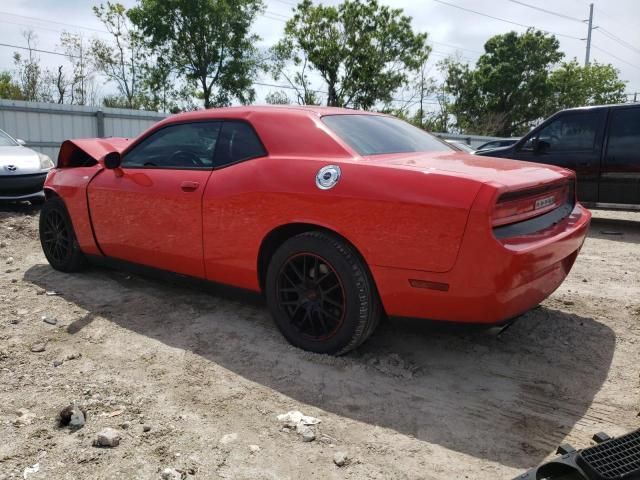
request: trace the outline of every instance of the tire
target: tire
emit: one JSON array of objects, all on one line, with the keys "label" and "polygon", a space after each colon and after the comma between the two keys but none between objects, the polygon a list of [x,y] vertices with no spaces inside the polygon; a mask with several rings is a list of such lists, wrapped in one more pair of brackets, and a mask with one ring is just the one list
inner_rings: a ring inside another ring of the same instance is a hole
[{"label": "tire", "polygon": [[40,242],[44,253],[49,263],[54,269],[65,272],[73,272],[81,270],[86,264],[86,259],[80,249],[73,228],[69,215],[63,201],[58,197],[53,197],[46,200],[40,212],[39,227]]},{"label": "tire", "polygon": [[277,327],[291,344],[302,349],[322,354],[342,355],[356,348],[364,342],[375,329],[382,314],[382,307],[373,281],[366,265],[354,248],[338,237],[328,233],[315,231],[300,234],[284,242],[274,254],[268,266],[265,287],[267,303]]}]

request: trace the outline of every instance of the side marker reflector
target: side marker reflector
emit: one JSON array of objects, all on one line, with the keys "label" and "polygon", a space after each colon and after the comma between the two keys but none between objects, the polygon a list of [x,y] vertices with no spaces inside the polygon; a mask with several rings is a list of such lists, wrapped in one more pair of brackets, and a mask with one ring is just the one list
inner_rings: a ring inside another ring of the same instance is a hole
[{"label": "side marker reflector", "polygon": [[436,282],[421,280],[413,279],[409,279],[410,285],[415,288],[422,288],[435,290],[439,291],[443,291],[445,292],[449,290],[449,284],[445,283]]}]

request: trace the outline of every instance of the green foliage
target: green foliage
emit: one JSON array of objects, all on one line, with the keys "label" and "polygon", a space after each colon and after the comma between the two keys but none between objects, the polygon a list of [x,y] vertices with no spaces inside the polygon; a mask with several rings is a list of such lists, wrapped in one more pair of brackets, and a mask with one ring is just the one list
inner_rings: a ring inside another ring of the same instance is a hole
[{"label": "green foliage", "polygon": [[550,74],[550,82],[553,92],[547,112],[549,114],[562,109],[582,106],[621,103],[626,102],[625,89],[626,85],[618,76],[619,72],[611,65],[605,65],[594,62],[585,67],[580,66],[575,59],[570,62],[564,63]]},{"label": "green foliage", "polygon": [[285,91],[280,90],[278,91],[274,91],[270,92],[266,95],[265,100],[267,104],[276,105],[287,105],[292,103]]},{"label": "green foliage", "polygon": [[13,79],[11,73],[7,71],[2,71],[4,72],[0,72],[0,98],[4,99],[17,100],[25,100],[20,87]]},{"label": "green foliage", "polygon": [[618,77],[618,71],[610,65],[592,64],[583,68],[575,61],[559,64],[564,55],[559,49],[559,43],[554,36],[530,29],[522,35],[514,32],[492,37],[485,43],[485,53],[479,58],[474,69],[458,61],[450,60],[445,63],[447,93],[455,98],[450,112],[456,116],[456,127],[467,133],[506,136],[523,134],[534,124],[558,110],[578,106],[624,102],[624,83]]},{"label": "green foliage", "polygon": [[259,64],[255,45],[260,38],[250,34],[251,25],[263,8],[262,0],[141,0],[139,5],[129,10],[129,18],[141,31],[147,47],[165,52],[167,62],[177,72],[184,75],[193,84],[198,86],[206,108],[227,105],[235,98],[243,103],[251,102],[256,97],[252,86]]},{"label": "green foliage", "polygon": [[511,32],[490,38],[485,45],[485,52],[478,60],[474,69],[457,61],[450,61],[446,66],[447,75],[446,86],[447,92],[456,97],[451,111],[456,117],[458,127],[464,131],[470,133],[510,136],[527,130],[530,124],[546,114],[551,90],[549,79],[549,70],[564,57],[559,50],[559,43],[554,36],[530,29],[522,34]]},{"label": "green foliage", "polygon": [[102,4],[93,7],[94,13],[111,35],[113,41],[109,42],[99,39],[92,39],[91,50],[95,67],[107,77],[116,84],[120,97],[125,100],[124,107],[129,108],[140,108],[139,99],[141,95],[140,86],[142,78],[145,54],[143,42],[128,18],[126,8],[121,3],[112,3],[108,1],[106,5]]},{"label": "green foliage", "polygon": [[284,37],[275,48],[281,59],[288,59],[299,65],[308,61],[311,67],[318,72],[327,85],[327,104],[333,106],[351,106],[370,110],[377,102],[389,102],[394,91],[407,81],[409,72],[418,70],[428,56],[430,50],[426,43],[427,35],[413,32],[410,17],[402,15],[402,10],[380,5],[377,0],[347,0],[336,6],[313,5],[310,0],[304,0],[294,9],[294,15],[286,24]]},{"label": "green foliage", "polygon": [[62,67],[58,71],[58,75],[56,78],[56,88],[61,99],[58,103],[63,103],[65,99],[71,104],[85,105],[91,103],[95,94],[95,88],[94,79],[95,69],[90,46],[81,35],[63,32],[60,38],[60,44],[67,59],[71,65],[71,71],[68,78],[63,74]]}]

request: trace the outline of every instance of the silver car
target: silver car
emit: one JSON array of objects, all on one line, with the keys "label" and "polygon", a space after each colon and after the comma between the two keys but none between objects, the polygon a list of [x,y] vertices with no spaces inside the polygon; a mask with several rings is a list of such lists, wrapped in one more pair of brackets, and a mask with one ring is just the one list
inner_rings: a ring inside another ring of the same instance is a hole
[{"label": "silver car", "polygon": [[24,146],[24,141],[15,139],[0,129],[0,201],[17,201],[28,200],[35,204],[44,202],[43,184],[49,171],[54,167],[54,163],[49,156],[35,151]]}]

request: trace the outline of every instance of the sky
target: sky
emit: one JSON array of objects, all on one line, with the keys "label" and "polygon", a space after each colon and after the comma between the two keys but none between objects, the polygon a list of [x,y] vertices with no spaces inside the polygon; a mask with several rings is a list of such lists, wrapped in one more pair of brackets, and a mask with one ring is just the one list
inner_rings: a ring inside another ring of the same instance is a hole
[{"label": "sky", "polygon": [[[454,55],[473,64],[482,52],[484,43],[491,36],[514,30],[520,32],[530,26],[556,34],[567,60],[576,57],[580,63],[584,62],[588,26],[581,21],[589,17],[589,1],[582,0],[378,0],[384,4],[401,9],[411,17],[415,31],[426,32],[433,50],[430,59],[430,74],[438,78],[436,63],[447,56]],[[59,50],[59,38],[62,31],[80,33],[87,38],[94,36],[105,37],[104,28],[93,14],[91,7],[100,0],[3,0],[0,4],[0,44],[24,46],[23,31],[31,29],[37,33],[37,48],[44,50]],[[594,29],[592,35],[591,59],[603,63],[611,63],[619,70],[621,79],[627,82],[627,93],[637,92],[640,101],[640,28],[636,25],[640,15],[640,0],[594,0]],[[277,42],[296,2],[292,0],[265,0],[267,11],[255,22],[254,31],[262,38],[261,45],[267,47]],[[12,55],[16,48],[0,45],[0,71],[13,69]],[[45,67],[54,68],[66,61],[62,56],[40,53],[40,58]],[[275,88],[257,86],[257,102],[264,102],[264,96]],[[113,86],[106,84],[100,87],[102,95],[113,93]],[[262,76],[259,80],[265,83],[277,83],[267,76]],[[136,0],[119,0],[127,7],[134,5]],[[323,0],[322,4],[337,4],[340,0]],[[315,88],[324,89],[318,78]],[[463,9],[474,10],[477,14]]]}]

